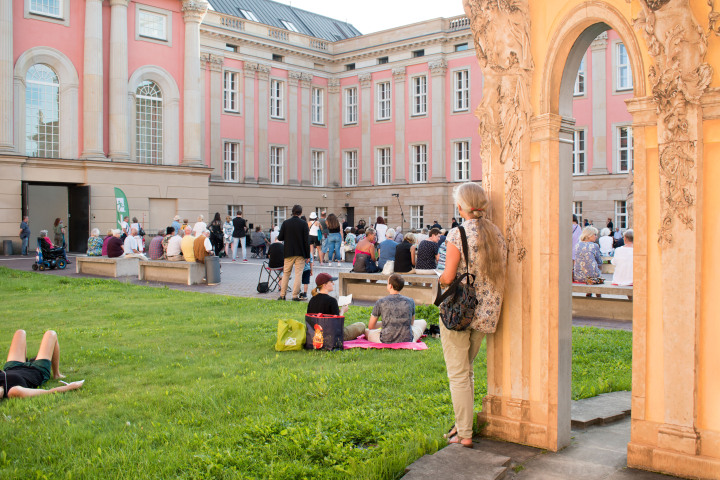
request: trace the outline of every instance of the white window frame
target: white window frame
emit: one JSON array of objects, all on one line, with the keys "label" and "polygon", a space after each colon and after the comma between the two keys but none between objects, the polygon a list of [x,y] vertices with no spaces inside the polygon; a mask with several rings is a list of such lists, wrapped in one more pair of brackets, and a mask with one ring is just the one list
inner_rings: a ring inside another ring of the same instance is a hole
[{"label": "white window frame", "polygon": [[282,225],[282,224],[287,218],[287,206],[273,206],[272,217],[273,225],[278,227]]},{"label": "white window frame", "polygon": [[245,17],[246,20],[249,20],[255,22],[259,22],[258,18],[257,18],[253,12],[248,10],[240,9],[241,14]]},{"label": "white window frame", "polygon": [[429,163],[428,154],[428,145],[425,143],[421,143],[417,144],[410,145],[411,155],[411,183],[427,183],[428,179],[428,167]]},{"label": "white window frame", "polygon": [[358,185],[359,174],[358,151],[356,150],[347,150],[343,152],[344,180],[345,186],[350,187],[354,187]]},{"label": "white window frame", "polygon": [[470,181],[471,175],[470,148],[470,141],[466,139],[464,140],[458,140],[453,142],[454,177],[455,181]]},{"label": "white window frame", "polygon": [[55,15],[51,13],[40,10],[32,10],[32,0],[24,0],[24,19],[33,19],[59,24],[66,26],[70,26],[70,0],[57,0],[59,14]]},{"label": "white window frame", "polygon": [[300,33],[299,29],[295,26],[292,22],[284,20],[281,20],[281,22],[285,28],[286,29],[293,32],[298,33]]},{"label": "white window frame", "polygon": [[[619,125],[614,128],[615,135],[614,142],[615,146],[614,150],[615,162],[615,173],[628,173],[633,170],[634,154],[634,147],[633,130],[631,125]],[[627,141],[627,146],[623,149],[621,142],[621,137],[623,130],[627,131],[628,138]],[[625,169],[622,168],[622,160],[621,158],[624,150],[627,154],[627,164]]]},{"label": "white window frame", "polygon": [[[31,157],[60,158],[60,128],[62,121],[59,96],[61,87],[59,77],[56,71],[47,64],[38,63],[30,67],[25,77],[25,105],[23,105],[25,121],[25,153]],[[42,67],[41,70],[48,69],[54,79],[30,79],[29,71],[35,67]],[[43,126],[39,126],[41,118],[54,121],[46,121]],[[30,140],[34,136],[38,137],[37,141]],[[34,144],[34,151],[28,148]],[[36,135],[32,135],[33,131]]]},{"label": "white window frame", "polygon": [[459,209],[457,205],[454,206],[453,217],[458,221],[456,222],[460,225],[462,225],[464,221],[464,219],[460,214],[460,213]]},{"label": "white window frame", "polygon": [[278,79],[270,79],[270,100],[269,104],[270,108],[270,118],[275,119],[284,120],[284,105],[285,81]]},{"label": "white window frame", "polygon": [[[615,91],[620,92],[632,91],[633,87],[632,68],[627,50],[623,42],[619,41],[614,43],[613,61],[614,65],[614,83]],[[624,52],[625,59],[626,63],[621,63],[621,52]]]},{"label": "white window frame", "polygon": [[390,185],[392,182],[392,151],[390,146],[386,146],[376,148],[377,172],[376,185]]},{"label": "white window frame", "polygon": [[411,89],[410,93],[411,115],[414,117],[427,115],[428,91],[428,76],[424,74],[423,75],[419,75],[411,77]]},{"label": "white window frame", "polygon": [[343,116],[345,125],[356,125],[358,122],[358,87],[356,86],[344,88],[343,96],[344,100],[344,114]]},{"label": "white window frame", "polygon": [[317,187],[324,187],[326,183],[325,178],[325,152],[321,150],[311,150],[311,182],[312,186]]},{"label": "white window frame", "polygon": [[392,113],[392,103],[391,99],[392,95],[392,85],[390,81],[384,81],[376,83],[376,121],[386,121],[391,119]]},{"label": "white window frame", "polygon": [[385,221],[387,225],[388,223],[388,207],[386,206],[376,206],[375,209],[375,215],[374,219],[377,219],[377,217],[382,217]]},{"label": "white window frame", "polygon": [[236,141],[226,141],[223,142],[223,180],[226,182],[239,182],[240,148],[240,143]]},{"label": "white window frame", "polygon": [[470,99],[470,73],[469,69],[461,69],[453,72],[453,112],[465,112],[469,111]]},{"label": "white window frame", "polygon": [[[135,40],[149,42],[172,47],[172,11],[159,8],[143,4],[135,3]],[[160,17],[163,17],[164,23],[164,38],[141,33],[141,17],[143,13]]]},{"label": "white window frame", "polygon": [[583,56],[576,77],[574,87],[574,96],[584,96],[586,93],[587,76],[586,73],[586,56]]},{"label": "white window frame", "polygon": [[233,113],[240,113],[240,89],[239,85],[240,81],[240,72],[229,70],[225,70],[223,77],[223,100],[224,112]]},{"label": "white window frame", "polygon": [[269,179],[271,184],[278,185],[284,185],[285,157],[285,146],[275,145],[271,145],[269,151]]},{"label": "white window frame", "polygon": [[312,96],[311,94],[312,102],[311,108],[312,116],[312,124],[317,125],[325,125],[324,116],[324,89],[317,87],[312,87]]},{"label": "white window frame", "polygon": [[[587,130],[584,128],[579,128],[574,130],[573,139],[572,162],[572,175],[585,175],[587,172]],[[580,148],[580,138],[582,135],[582,148]]]},{"label": "white window frame", "polygon": [[410,227],[419,230],[423,229],[424,217],[424,205],[410,205]]},{"label": "white window frame", "polygon": [[621,231],[628,228],[628,220],[627,201],[623,200],[615,200],[615,213],[614,226],[621,229]]},{"label": "white window frame", "polygon": [[[164,93],[159,83],[149,79],[141,82],[136,89],[134,97],[134,113],[135,158],[138,163],[159,165],[163,164],[166,153],[164,150],[164,138],[167,133],[164,129]],[[146,82],[152,83],[156,88],[160,95],[156,97],[152,96],[140,96],[137,91]],[[142,108],[144,112],[144,119],[150,121],[149,129],[140,130],[143,118],[138,115],[138,108]],[[139,138],[151,138],[149,142],[140,142]],[[155,135],[147,135],[146,132],[155,132]],[[155,122],[158,116],[160,117],[160,122]],[[149,148],[143,148],[143,146],[149,146]]]},{"label": "white window frame", "polygon": [[242,212],[243,210],[243,206],[241,205],[227,205],[227,215],[234,219],[235,216],[238,211]]},{"label": "white window frame", "polygon": [[583,221],[583,202],[581,201],[573,201],[572,208],[573,212],[572,212],[578,219],[578,224],[582,229]]}]

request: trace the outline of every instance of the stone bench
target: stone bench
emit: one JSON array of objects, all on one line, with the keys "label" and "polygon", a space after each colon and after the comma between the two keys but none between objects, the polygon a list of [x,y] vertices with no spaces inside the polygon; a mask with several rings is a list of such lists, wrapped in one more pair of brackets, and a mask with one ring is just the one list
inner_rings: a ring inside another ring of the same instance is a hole
[{"label": "stone bench", "polygon": [[[633,290],[633,286],[619,286],[607,283],[599,285],[572,284],[572,290],[573,294],[572,303],[572,310],[574,316],[597,318],[607,318],[626,321],[632,321],[633,309],[632,294]],[[587,293],[594,294],[599,294],[603,297],[586,297]],[[623,297],[621,298],[610,298],[610,296],[615,297]]]},{"label": "stone bench", "polygon": [[[379,273],[370,273],[341,272],[339,276],[339,295],[353,295],[353,299],[369,301],[375,301],[387,295],[387,280],[390,276]],[[433,304],[436,297],[439,283],[437,275],[401,274],[407,283],[400,294],[414,299],[419,304]]]},{"label": "stone bench", "polygon": [[76,268],[76,273],[81,274],[88,274],[115,278],[123,276],[137,276],[139,272],[139,265],[140,259],[135,257],[120,257],[112,258],[100,256],[75,256]]},{"label": "stone bench", "polygon": [[139,261],[139,280],[192,285],[205,283],[206,268],[204,263],[180,261],[157,260]]}]

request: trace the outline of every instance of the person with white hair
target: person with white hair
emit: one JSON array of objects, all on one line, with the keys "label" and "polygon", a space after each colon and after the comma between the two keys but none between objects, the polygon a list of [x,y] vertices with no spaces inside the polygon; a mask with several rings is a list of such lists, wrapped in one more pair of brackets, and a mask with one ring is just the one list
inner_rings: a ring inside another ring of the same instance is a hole
[{"label": "person with white hair", "polygon": [[600,233],[599,244],[601,254],[605,256],[609,256],[613,254],[613,238],[611,235],[611,230],[607,227],[602,229]]},{"label": "person with white hair", "polygon": [[98,228],[92,228],[91,235],[88,240],[87,253],[88,256],[102,256],[103,239],[99,236],[100,232]]},{"label": "person with white hair", "polygon": [[574,281],[579,282],[594,283],[601,278],[601,271],[602,259],[599,246],[595,243],[597,239],[598,231],[595,227],[589,226],[583,229],[578,243],[575,248]]},{"label": "person with white hair", "polygon": [[404,238],[404,234],[401,226],[397,226],[395,230],[396,231],[396,235],[394,239],[395,242],[399,244],[400,243],[402,242]]},{"label": "person with white hair", "polygon": [[207,225],[204,221],[204,217],[203,215],[199,215],[196,222],[193,227],[192,232],[195,237],[199,236],[207,229]]},{"label": "person with white hair", "polygon": [[138,232],[136,228],[132,227],[130,229],[130,234],[125,238],[124,245],[124,257],[135,257],[139,258],[143,260],[148,260],[146,256],[145,256],[140,249],[137,238],[138,238]]},{"label": "person with white hair", "polygon": [[389,260],[394,262],[396,250],[398,243],[394,241],[395,235],[395,229],[390,228],[385,231],[385,239],[378,245],[379,251],[378,267],[381,271]]}]

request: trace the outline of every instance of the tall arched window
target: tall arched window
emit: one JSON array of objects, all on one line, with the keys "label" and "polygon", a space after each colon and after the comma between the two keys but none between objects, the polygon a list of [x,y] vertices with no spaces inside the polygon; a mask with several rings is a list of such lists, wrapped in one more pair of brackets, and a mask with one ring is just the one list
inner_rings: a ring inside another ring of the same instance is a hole
[{"label": "tall arched window", "polygon": [[163,124],[163,114],[162,93],[159,87],[154,82],[146,80],[140,83],[136,91],[136,158],[139,163],[156,164],[162,164]]},{"label": "tall arched window", "polygon": [[52,158],[59,158],[59,83],[57,74],[49,67],[43,64],[36,64],[28,69],[26,76],[26,93],[25,97],[26,119],[26,152],[28,156]]}]

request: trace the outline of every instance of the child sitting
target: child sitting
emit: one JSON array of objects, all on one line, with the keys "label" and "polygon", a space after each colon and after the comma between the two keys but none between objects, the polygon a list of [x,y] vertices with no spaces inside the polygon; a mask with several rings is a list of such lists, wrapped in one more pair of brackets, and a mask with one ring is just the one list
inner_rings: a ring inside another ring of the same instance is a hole
[{"label": "child sitting", "polygon": [[[367,341],[381,343],[416,342],[422,335],[426,327],[426,321],[421,319],[415,320],[414,316],[415,308],[414,300],[399,293],[405,286],[404,278],[398,274],[393,274],[388,279],[387,291],[391,294],[378,300],[373,309],[366,333]],[[382,322],[378,322],[378,317],[382,318]]]}]

